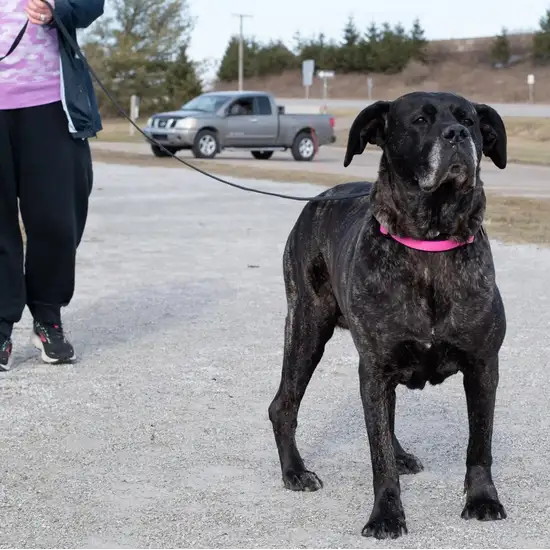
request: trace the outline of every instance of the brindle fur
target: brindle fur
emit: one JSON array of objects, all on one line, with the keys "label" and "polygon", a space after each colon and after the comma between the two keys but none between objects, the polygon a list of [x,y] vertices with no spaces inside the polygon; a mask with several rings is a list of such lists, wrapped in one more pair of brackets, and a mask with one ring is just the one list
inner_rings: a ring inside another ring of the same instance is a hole
[{"label": "brindle fur", "polygon": [[[491,447],[495,398],[498,382],[498,356],[506,331],[505,311],[495,279],[495,271],[488,237],[482,225],[486,202],[479,164],[483,153],[503,170],[507,161],[506,132],[501,117],[490,107],[470,102],[455,94],[416,92],[389,102],[377,102],[360,112],[350,131],[345,166],[370,143],[382,148],[379,175],[375,183],[345,183],[320,195],[355,193],[371,189],[370,197],[306,204],[287,240],[283,263],[288,309],[285,331],[284,356],[280,386],[269,410],[280,460],[284,485],[290,490],[313,491],[323,487],[320,478],[305,466],[295,442],[298,410],[309,381],[336,326],[349,329],[359,355],[360,388],[371,453],[375,505],[361,534],[378,538],[395,538],[408,532],[400,496],[399,475],[416,473],[424,469],[420,461],[402,448],[394,432],[395,388],[400,383],[414,390],[442,383],[447,377],[462,371],[470,426],[465,479],[466,503],[461,517],[493,520],[507,517],[493,484]],[[380,232],[381,222],[394,234],[420,239],[449,238],[464,242],[473,234],[474,242],[447,252],[431,253],[408,248]]]}]

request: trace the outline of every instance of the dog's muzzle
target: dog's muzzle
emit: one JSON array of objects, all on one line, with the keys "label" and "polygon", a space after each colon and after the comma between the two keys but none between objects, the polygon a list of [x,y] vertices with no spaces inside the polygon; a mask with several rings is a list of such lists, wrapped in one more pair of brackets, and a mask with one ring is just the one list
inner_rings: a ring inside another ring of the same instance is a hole
[{"label": "dog's muzzle", "polygon": [[446,128],[442,134],[442,139],[447,147],[451,149],[451,156],[449,168],[450,175],[460,174],[464,171],[469,171],[468,168],[476,168],[479,163],[478,156],[475,144],[469,131],[465,126],[459,124],[455,124]]},{"label": "dog's muzzle", "polygon": [[428,192],[434,191],[444,182],[462,185],[469,181],[475,186],[475,174],[479,161],[475,144],[467,128],[459,124],[448,126],[442,133],[441,137],[434,142],[428,160],[428,169],[419,180],[419,185],[422,190]]}]

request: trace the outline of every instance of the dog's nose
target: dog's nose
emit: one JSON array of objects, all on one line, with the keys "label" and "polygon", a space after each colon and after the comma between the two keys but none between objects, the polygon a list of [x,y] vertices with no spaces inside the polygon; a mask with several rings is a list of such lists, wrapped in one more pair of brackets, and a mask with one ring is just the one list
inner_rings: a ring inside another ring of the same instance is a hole
[{"label": "dog's nose", "polygon": [[459,143],[467,139],[468,135],[468,130],[462,125],[458,124],[454,124],[446,128],[443,132],[442,137],[452,143]]}]

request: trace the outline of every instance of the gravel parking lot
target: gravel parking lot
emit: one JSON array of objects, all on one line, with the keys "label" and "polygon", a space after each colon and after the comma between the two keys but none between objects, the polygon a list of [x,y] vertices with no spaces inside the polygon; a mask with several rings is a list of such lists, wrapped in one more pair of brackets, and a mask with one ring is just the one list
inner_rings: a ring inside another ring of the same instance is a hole
[{"label": "gravel parking lot", "polygon": [[[274,547],[547,548],[550,543],[550,411],[550,326],[548,281],[550,250],[493,243],[499,281],[507,309],[508,332],[502,356],[494,438],[494,477],[509,519],[492,524],[460,519],[467,438],[466,408],[460,375],[424,392],[398,391],[397,428],[402,443],[424,461],[425,472],[401,478],[409,535],[394,542],[379,542],[359,536],[372,505],[370,460],[358,389],[356,353],[348,333],[340,332],[332,340],[304,399],[297,438],[305,459],[326,484],[318,493],[298,494],[283,490],[267,409],[279,382],[286,306],[280,261],[286,237],[303,205],[239,192],[183,170],[97,164],[89,225],[80,251],[76,298],[66,313],[66,326],[81,358],[74,366],[43,366],[28,342],[29,316],[15,330],[15,370],[0,378],[0,412],[5,421],[0,445],[0,547],[134,547]],[[298,194],[318,193],[314,186],[255,182],[243,183]]]}]

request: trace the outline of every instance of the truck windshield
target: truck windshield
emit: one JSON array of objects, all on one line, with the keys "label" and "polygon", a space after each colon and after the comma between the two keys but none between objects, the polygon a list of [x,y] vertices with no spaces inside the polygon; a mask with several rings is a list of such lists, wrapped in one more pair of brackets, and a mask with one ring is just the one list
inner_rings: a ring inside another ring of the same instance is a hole
[{"label": "truck windshield", "polygon": [[209,112],[214,112],[218,110],[230,97],[226,95],[202,95],[193,99],[182,106],[180,110],[191,110]]}]

